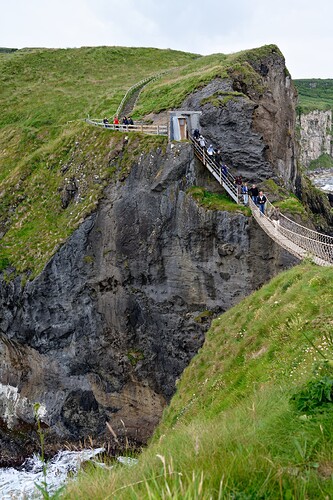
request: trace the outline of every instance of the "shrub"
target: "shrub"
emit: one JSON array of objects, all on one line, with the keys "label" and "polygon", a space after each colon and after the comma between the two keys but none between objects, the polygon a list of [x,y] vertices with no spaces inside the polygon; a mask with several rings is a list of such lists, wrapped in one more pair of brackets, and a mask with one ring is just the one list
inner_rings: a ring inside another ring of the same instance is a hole
[{"label": "shrub", "polygon": [[326,375],[317,379],[313,379],[308,382],[304,388],[294,394],[291,399],[298,411],[308,413],[314,412],[318,410],[323,411],[331,405],[333,401],[333,376]]}]

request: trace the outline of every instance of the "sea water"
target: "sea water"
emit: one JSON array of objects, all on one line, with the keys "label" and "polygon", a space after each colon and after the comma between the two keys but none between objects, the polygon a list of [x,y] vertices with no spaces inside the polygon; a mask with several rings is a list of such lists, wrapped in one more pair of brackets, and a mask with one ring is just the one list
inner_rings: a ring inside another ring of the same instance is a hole
[{"label": "sea water", "polygon": [[308,172],[308,175],[314,185],[320,189],[327,193],[333,193],[333,169],[327,169],[329,170],[325,170],[310,172]]},{"label": "sea water", "polygon": [[[35,486],[38,485],[43,488],[44,477],[43,472],[43,464],[39,457],[34,455],[32,458],[27,459],[20,468],[6,468],[0,469],[0,496],[1,500],[26,500],[42,498],[42,492]],[[92,459],[97,466],[106,467],[103,463],[99,462],[95,457],[104,452],[104,447],[95,449],[78,451],[61,451],[47,462],[46,480],[48,493],[53,494],[61,487],[65,485],[69,473],[72,477],[76,475],[82,463]],[[125,465],[134,465],[138,460],[127,457],[118,457],[118,461]]]}]

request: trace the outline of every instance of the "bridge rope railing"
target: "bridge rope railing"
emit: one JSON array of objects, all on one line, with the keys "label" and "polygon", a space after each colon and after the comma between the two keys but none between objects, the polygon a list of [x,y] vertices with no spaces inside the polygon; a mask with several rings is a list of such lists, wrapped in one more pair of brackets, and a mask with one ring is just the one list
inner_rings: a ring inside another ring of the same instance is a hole
[{"label": "bridge rope railing", "polygon": [[[301,225],[293,221],[282,213],[277,212],[277,208],[272,205],[269,200],[266,201],[265,214],[262,214],[256,204],[250,198],[249,205],[253,214],[258,222],[268,235],[273,238],[276,242],[301,259],[307,255],[321,260],[318,264],[325,265],[333,265],[333,237],[318,232]],[[264,224],[263,221],[268,221],[269,224]]]},{"label": "bridge rope railing", "polygon": [[[301,225],[292,220],[283,214],[267,199],[265,206],[265,213],[262,213],[258,207],[249,196],[249,205],[253,215],[259,224],[268,235],[282,247],[297,257],[302,259],[309,255],[318,265],[329,266],[333,265],[333,237],[318,232]],[[223,174],[221,167],[194,138],[191,138],[195,156],[205,165],[215,178],[224,188],[230,195],[237,204],[243,202],[243,196],[238,192],[238,187],[235,183],[235,179],[230,172]]]}]

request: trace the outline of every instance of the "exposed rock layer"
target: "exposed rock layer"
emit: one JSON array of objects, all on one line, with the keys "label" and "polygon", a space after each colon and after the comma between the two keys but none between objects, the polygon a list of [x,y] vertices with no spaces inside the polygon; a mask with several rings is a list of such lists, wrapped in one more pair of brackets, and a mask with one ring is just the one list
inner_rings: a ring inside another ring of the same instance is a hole
[{"label": "exposed rock layer", "polygon": [[[202,344],[207,323],[212,316],[229,308],[284,267],[295,261],[268,239],[256,226],[255,222],[241,214],[201,209],[186,191],[199,177],[201,185],[208,174],[193,158],[191,145],[170,145],[165,156],[159,151],[142,158],[133,168],[126,181],[109,187],[97,213],[86,220],[48,264],[41,275],[22,289],[18,281],[3,283],[1,293],[2,327],[0,382],[18,388],[19,397],[31,402],[40,401],[47,407],[46,423],[63,439],[76,440],[89,435],[104,436],[108,421],[117,433],[122,434],[125,426],[128,436],[141,442],[147,439],[160,417],[163,407],[174,391],[176,379]],[[12,428],[23,420],[32,423],[32,414],[23,414],[13,408],[9,424]]]},{"label": "exposed rock layer", "polygon": [[300,127],[300,160],[303,166],[308,167],[311,161],[318,158],[323,154],[328,154],[333,156],[332,125],[332,110],[324,111],[315,110],[306,114],[301,114],[298,120]]},{"label": "exposed rock layer", "polygon": [[191,95],[183,104],[182,109],[202,109],[201,131],[208,141],[221,149],[224,161],[246,180],[257,183],[268,178],[272,178],[293,190],[297,177],[295,137],[295,107],[297,96],[295,88],[286,72],[284,59],[273,50],[270,56],[259,62],[252,62],[253,67],[256,71],[257,81],[255,85],[248,84],[246,76],[236,72],[231,73],[230,79],[216,79],[206,86]]}]

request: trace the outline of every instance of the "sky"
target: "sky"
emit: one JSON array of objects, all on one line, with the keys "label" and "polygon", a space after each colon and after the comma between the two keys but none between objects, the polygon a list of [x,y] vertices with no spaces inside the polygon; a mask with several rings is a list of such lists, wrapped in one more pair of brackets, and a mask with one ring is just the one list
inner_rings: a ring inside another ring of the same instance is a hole
[{"label": "sky", "polygon": [[168,48],[205,55],[215,53],[231,53],[273,43],[277,45],[285,56],[287,67],[293,78],[333,78],[333,4],[332,0],[152,0],[0,0],[0,47],[20,48],[29,47],[68,48],[86,46],[122,46]]}]

